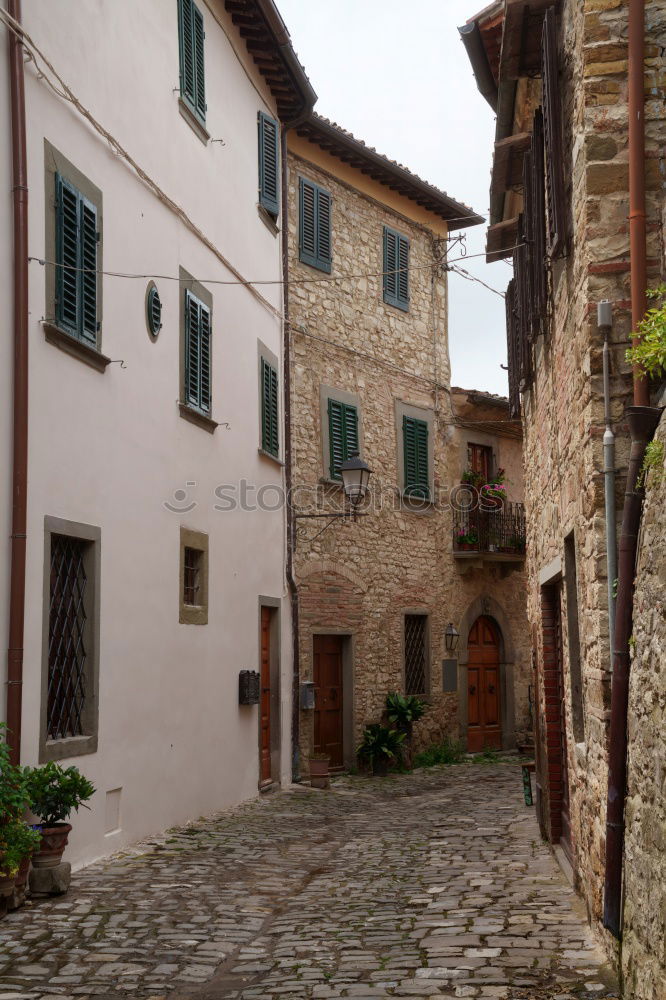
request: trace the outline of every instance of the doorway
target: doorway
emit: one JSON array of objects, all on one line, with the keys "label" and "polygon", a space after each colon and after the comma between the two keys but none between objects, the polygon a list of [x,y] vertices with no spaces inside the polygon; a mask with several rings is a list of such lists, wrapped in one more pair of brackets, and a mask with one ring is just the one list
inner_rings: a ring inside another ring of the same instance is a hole
[{"label": "doorway", "polygon": [[274,609],[262,605],[261,610],[260,688],[260,784],[264,785],[272,782],[271,736],[271,622]]},{"label": "doorway", "polygon": [[313,635],[313,675],[315,699],[314,716],[314,733],[313,748],[315,753],[325,753],[330,755],[330,769],[342,769],[344,765],[344,736],[343,649],[344,637],[340,635]]},{"label": "doorway", "polygon": [[498,630],[493,621],[487,616],[479,616],[471,627],[467,643],[468,655],[467,671],[468,691],[467,695],[468,707],[467,732],[468,736],[468,751],[477,753],[485,748],[502,749],[500,682],[500,638]]}]

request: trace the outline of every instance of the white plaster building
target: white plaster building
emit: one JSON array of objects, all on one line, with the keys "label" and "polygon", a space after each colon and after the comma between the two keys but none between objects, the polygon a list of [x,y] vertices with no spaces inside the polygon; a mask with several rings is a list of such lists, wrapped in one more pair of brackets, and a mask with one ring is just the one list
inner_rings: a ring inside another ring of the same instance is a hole
[{"label": "white plaster building", "polygon": [[[56,759],[79,766],[98,788],[90,809],[76,815],[67,858],[78,865],[181,821],[237,802],[290,775],[291,661],[290,600],[284,572],[285,514],[278,502],[283,483],[280,126],[308,113],[315,99],[272,0],[103,0],[96,2],[24,0],[22,15],[27,50],[38,58],[25,63],[29,273],[29,401],[26,592],[23,669],[21,763]],[[12,465],[12,191],[13,187],[7,26],[0,24],[0,137],[0,263],[8,291],[0,300],[0,467],[0,642],[8,649]],[[260,671],[263,651],[262,705],[239,705],[239,671]],[[49,80],[62,90],[45,57],[91,117],[48,87]],[[242,480],[248,484],[246,510],[229,508]],[[243,286],[246,279],[273,280],[273,285]]]}]

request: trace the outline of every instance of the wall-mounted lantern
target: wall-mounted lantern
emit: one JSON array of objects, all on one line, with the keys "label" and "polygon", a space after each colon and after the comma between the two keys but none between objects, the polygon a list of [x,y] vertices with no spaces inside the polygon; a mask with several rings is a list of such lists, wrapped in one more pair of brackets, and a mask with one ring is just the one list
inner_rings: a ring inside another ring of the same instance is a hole
[{"label": "wall-mounted lantern", "polygon": [[450,621],[445,628],[445,647],[447,651],[452,652],[457,649],[459,638],[460,637],[459,633]]},{"label": "wall-mounted lantern", "polygon": [[340,464],[340,472],[342,479],[345,500],[348,505],[347,509],[340,512],[312,513],[294,513],[294,519],[309,519],[326,518],[328,522],[315,537],[316,539],[321,534],[337,519],[350,517],[354,520],[361,516],[366,516],[365,512],[358,511],[358,507],[364,499],[367,493],[371,471],[367,464],[360,458],[359,451],[351,452],[349,459]]}]

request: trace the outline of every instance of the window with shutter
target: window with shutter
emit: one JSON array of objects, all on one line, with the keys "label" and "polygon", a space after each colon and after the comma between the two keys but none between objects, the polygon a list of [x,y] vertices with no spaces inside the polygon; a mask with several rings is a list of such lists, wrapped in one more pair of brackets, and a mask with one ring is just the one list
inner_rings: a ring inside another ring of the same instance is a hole
[{"label": "window with shutter", "polygon": [[57,325],[90,346],[97,348],[98,332],[97,305],[98,218],[97,207],[80,193],[73,185],[60,175],[55,174],[56,190],[56,257],[55,308]]},{"label": "window with shutter", "polygon": [[406,496],[425,499],[430,499],[430,494],[428,459],[428,427],[427,422],[416,418],[403,415],[404,485],[404,492]]},{"label": "window with shutter", "polygon": [[409,307],[409,242],[408,238],[389,228],[384,226],[383,235],[383,298],[386,303],[393,305],[406,311]]},{"label": "window with shutter", "polygon": [[561,111],[561,90],[559,78],[556,7],[547,8],[544,18],[542,40],[542,63],[543,117],[545,157],[546,196],[548,215],[548,254],[552,257],[562,256],[566,251],[566,214]]},{"label": "window with shutter", "polygon": [[329,473],[331,479],[341,480],[340,468],[342,463],[348,459],[352,453],[359,451],[358,421],[358,411],[356,407],[333,398],[328,398],[329,445]]},{"label": "window with shutter", "polygon": [[192,0],[178,0],[179,4],[180,96],[186,101],[201,121],[205,121],[206,110],[204,58],[204,42],[205,36],[203,16],[201,12]]},{"label": "window with shutter", "polygon": [[332,260],[331,213],[331,194],[312,182],[300,177],[300,193],[299,260],[320,270],[330,273]]},{"label": "window with shutter", "polygon": [[261,433],[262,449],[277,458],[279,454],[279,421],[278,374],[275,368],[262,357],[261,362],[261,391],[262,395],[261,404],[262,429]]},{"label": "window with shutter", "polygon": [[211,322],[210,311],[206,305],[190,292],[185,291],[185,314],[184,403],[205,414],[210,414],[211,396]]},{"label": "window with shutter", "polygon": [[259,111],[258,120],[259,178],[259,203],[272,215],[276,217],[279,213],[279,126],[276,120]]}]

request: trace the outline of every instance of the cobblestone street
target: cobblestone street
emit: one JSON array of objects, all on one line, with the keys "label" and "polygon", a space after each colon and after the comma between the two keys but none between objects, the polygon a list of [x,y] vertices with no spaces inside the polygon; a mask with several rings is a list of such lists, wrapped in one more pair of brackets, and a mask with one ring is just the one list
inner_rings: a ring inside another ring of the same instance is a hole
[{"label": "cobblestone street", "polygon": [[22,909],[0,923],[0,1000],[63,1000],[82,997],[252,998],[424,997],[519,998],[618,997],[600,950],[594,944],[579,903],[538,834],[534,810],[524,807],[519,767],[513,764],[457,766],[384,779],[340,778],[330,793],[295,787],[145,843],[135,851],[76,873],[68,896]]}]

